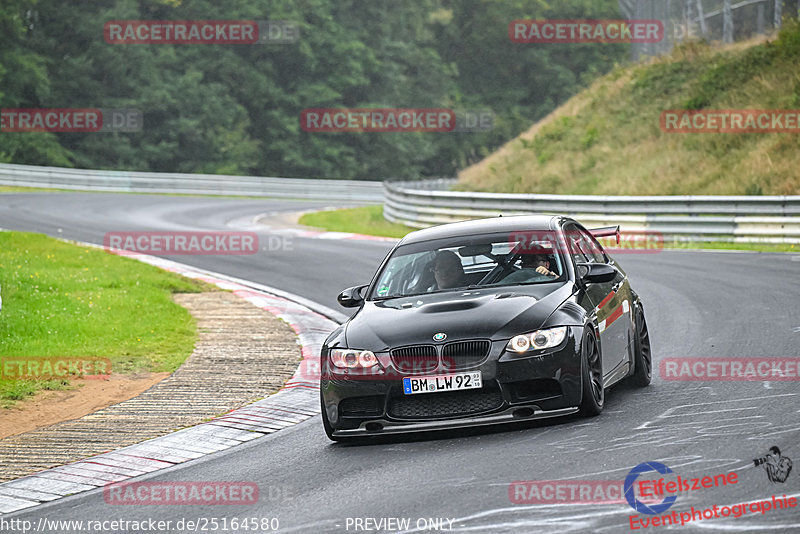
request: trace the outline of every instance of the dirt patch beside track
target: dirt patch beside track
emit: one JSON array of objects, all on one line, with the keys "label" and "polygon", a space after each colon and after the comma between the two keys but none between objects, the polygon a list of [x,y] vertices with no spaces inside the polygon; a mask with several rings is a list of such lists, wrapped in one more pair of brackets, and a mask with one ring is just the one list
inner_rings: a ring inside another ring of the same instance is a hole
[{"label": "dirt patch beside track", "polygon": [[[0,439],[0,481],[5,481],[130,445],[199,423],[274,393],[292,376],[300,360],[300,350],[295,334],[287,324],[271,314],[228,292],[177,294],[175,300],[187,308],[197,319],[199,337],[194,352],[178,370],[136,396],[74,419]],[[115,387],[113,381],[108,381],[105,402],[112,402]],[[57,392],[82,395],[75,391]]]}]

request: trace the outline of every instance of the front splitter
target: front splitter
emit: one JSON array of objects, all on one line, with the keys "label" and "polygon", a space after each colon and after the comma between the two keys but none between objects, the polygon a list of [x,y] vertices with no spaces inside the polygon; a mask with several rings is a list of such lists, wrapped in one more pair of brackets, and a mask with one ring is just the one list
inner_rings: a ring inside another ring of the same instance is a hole
[{"label": "front splitter", "polygon": [[[570,415],[579,412],[578,406],[546,411],[530,406],[509,407],[502,412],[495,414],[463,418],[433,421],[398,422],[385,419],[376,419],[362,422],[357,429],[339,430],[333,431],[333,437],[359,437],[372,436],[454,429],[503,424],[558,417]],[[527,414],[531,409],[533,413]]]}]

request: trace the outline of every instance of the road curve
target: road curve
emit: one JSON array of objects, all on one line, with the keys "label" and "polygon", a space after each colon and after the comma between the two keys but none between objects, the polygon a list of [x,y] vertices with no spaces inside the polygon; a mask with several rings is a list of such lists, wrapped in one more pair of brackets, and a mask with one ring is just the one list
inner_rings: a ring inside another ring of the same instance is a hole
[{"label": "road curve", "polygon": [[[800,459],[800,388],[797,381],[713,382],[663,381],[656,372],[652,386],[641,391],[618,387],[607,394],[605,411],[600,417],[514,425],[497,429],[409,437],[357,446],[332,444],[325,437],[318,417],[239,447],[146,476],[142,480],[174,482],[212,480],[251,481],[260,485],[259,503],[245,506],[114,506],[106,504],[99,489],[3,517],[28,520],[170,520],[176,533],[178,520],[205,518],[278,518],[281,532],[375,532],[376,522],[396,518],[409,518],[408,530],[428,532],[434,524],[454,532],[617,532],[629,530],[633,510],[625,503],[518,504],[511,501],[508,488],[513,481],[621,480],[639,463],[658,460],[686,479],[736,471],[738,483],[681,494],[671,511],[730,505],[779,496],[800,497],[799,468],[783,483],[770,482],[764,470],[752,464],[772,446],[779,446],[784,456]],[[627,254],[617,256],[645,303],[655,357],[797,357],[800,338],[800,255],[665,251],[657,254]],[[229,230],[258,213],[307,209],[323,205],[309,202],[102,194],[0,194],[0,227],[100,243],[106,231]],[[387,242],[293,238],[290,246],[249,256],[172,256],[181,262],[287,290],[334,309],[337,290],[368,280],[391,244]],[[694,521],[680,528],[690,531],[800,531],[798,508]],[[87,532],[85,524],[83,530],[61,527],[50,531]]]}]

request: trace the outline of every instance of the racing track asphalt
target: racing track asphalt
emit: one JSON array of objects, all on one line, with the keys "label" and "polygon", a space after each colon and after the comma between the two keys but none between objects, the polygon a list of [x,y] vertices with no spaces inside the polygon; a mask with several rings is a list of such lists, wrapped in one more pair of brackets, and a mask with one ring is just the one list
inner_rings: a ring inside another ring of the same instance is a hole
[{"label": "racing track asphalt", "polygon": [[[408,437],[356,446],[333,444],[324,436],[319,417],[244,445],[140,478],[155,481],[229,480],[258,482],[261,498],[254,506],[110,506],[99,489],[2,517],[38,521],[42,516],[51,520],[156,519],[278,517],[282,532],[355,532],[353,518],[411,518],[411,524],[430,518],[454,519],[453,532],[628,532],[632,510],[627,504],[513,504],[509,498],[509,484],[515,481],[623,479],[631,468],[644,461],[662,461],[683,477],[697,477],[737,470],[738,484],[681,495],[672,510],[735,504],[779,495],[800,496],[799,468],[783,484],[773,483],[751,462],[776,444],[788,458],[800,458],[799,382],[679,382],[662,380],[656,373],[653,385],[641,391],[620,387],[607,393],[605,413],[594,419],[573,418],[483,430]],[[655,357],[797,356],[800,333],[799,255],[665,251],[655,254],[617,254],[645,305]],[[0,195],[0,227],[99,243],[105,231],[230,230],[226,223],[263,212],[304,210],[324,205],[318,202],[62,193]],[[263,251],[253,256],[175,256],[178,261],[286,290],[336,309],[336,292],[347,286],[368,281],[391,242],[291,238],[291,250]],[[690,523],[679,530],[708,532],[757,529],[764,532],[800,531],[798,508]]]}]

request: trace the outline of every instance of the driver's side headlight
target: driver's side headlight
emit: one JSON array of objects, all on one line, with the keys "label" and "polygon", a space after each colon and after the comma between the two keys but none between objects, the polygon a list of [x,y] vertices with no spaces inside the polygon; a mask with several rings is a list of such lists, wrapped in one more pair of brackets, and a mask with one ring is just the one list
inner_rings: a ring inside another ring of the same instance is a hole
[{"label": "driver's side headlight", "polygon": [[335,367],[342,368],[371,368],[379,363],[373,352],[367,350],[345,349],[331,349],[330,354],[330,361]]},{"label": "driver's side headlight", "polygon": [[518,353],[555,347],[561,344],[564,340],[566,336],[567,330],[567,326],[558,327],[534,331],[535,332],[518,335],[511,339],[507,345],[506,350]]}]

